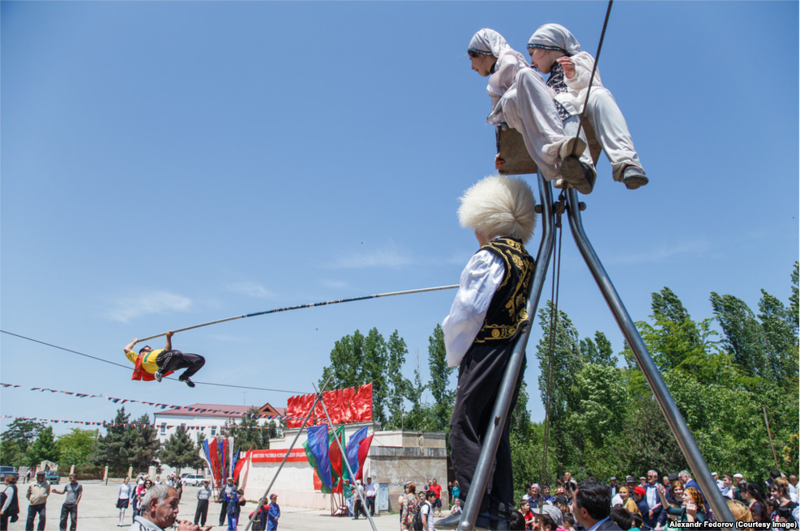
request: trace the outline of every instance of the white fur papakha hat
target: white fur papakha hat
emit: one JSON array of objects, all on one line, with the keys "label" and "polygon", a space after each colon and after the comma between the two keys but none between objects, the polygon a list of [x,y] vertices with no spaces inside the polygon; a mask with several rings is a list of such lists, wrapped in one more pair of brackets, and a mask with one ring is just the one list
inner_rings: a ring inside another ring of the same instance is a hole
[{"label": "white fur papakha hat", "polygon": [[458,210],[459,221],[462,227],[473,229],[490,239],[500,236],[506,236],[518,239],[525,243],[532,237],[536,222],[535,200],[530,186],[522,179],[497,174],[483,179],[468,189],[460,199],[461,205]]}]

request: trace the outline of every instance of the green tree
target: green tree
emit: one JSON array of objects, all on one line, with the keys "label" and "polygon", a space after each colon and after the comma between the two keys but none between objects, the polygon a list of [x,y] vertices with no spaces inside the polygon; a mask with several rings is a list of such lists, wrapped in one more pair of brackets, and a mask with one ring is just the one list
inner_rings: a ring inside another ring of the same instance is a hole
[{"label": "green tree", "polygon": [[156,465],[160,446],[157,436],[157,428],[151,426],[148,414],[145,414],[134,422],[134,427],[127,430],[124,437],[124,441],[127,451],[127,456],[129,465],[134,467],[135,471],[147,470],[152,465]]},{"label": "green tree", "polygon": [[616,366],[616,356],[613,351],[611,344],[603,332],[596,331],[594,341],[590,338],[586,338],[580,341],[580,351],[584,363],[589,363],[599,365],[612,366]]},{"label": "green tree", "polygon": [[388,356],[386,341],[374,327],[365,338],[357,329],[352,336],[345,336],[340,340],[336,342],[330,356],[330,365],[324,368],[320,381],[320,385],[324,385],[328,378],[333,377],[328,389],[344,388],[363,385],[371,382],[373,386],[373,417],[383,426],[387,420],[384,407],[387,398],[386,371]]},{"label": "green tree", "polygon": [[419,367],[414,372],[414,379],[412,384],[408,386],[406,398],[410,401],[410,410],[405,414],[403,430],[422,431],[430,429],[430,420],[427,409],[422,402],[422,395],[426,387],[422,382]]},{"label": "green tree", "polygon": [[55,440],[52,427],[48,426],[40,430],[36,439],[29,446],[26,453],[27,465],[33,467],[46,460],[58,463],[60,455],[58,446]]},{"label": "green tree", "polygon": [[800,311],[798,304],[798,296],[799,264],[797,260],[794,264],[794,270],[792,271],[791,278],[792,283],[791,294],[789,298],[790,304],[790,316],[793,323],[793,329],[796,336],[798,333],[798,322]]},{"label": "green tree", "polygon": [[452,413],[455,397],[455,393],[450,384],[450,377],[453,371],[447,365],[443,330],[438,323],[429,339],[428,355],[430,374],[431,378],[428,384],[433,400],[431,407],[431,424],[433,430],[449,432],[449,423]]},{"label": "green tree", "polygon": [[581,357],[578,332],[565,312],[559,310],[556,317],[551,351],[551,317],[554,313],[552,302],[548,301],[546,307],[539,310],[539,323],[542,329],[542,337],[537,345],[536,356],[539,362],[540,374],[538,381],[542,400],[549,417],[549,438],[553,444],[548,443],[548,447],[552,447],[560,467],[572,462],[584,443],[569,432],[567,422],[570,412],[578,409],[578,400],[573,390],[576,375],[580,372],[583,364]]},{"label": "green tree", "polygon": [[762,297],[759,303],[759,317],[767,347],[766,354],[766,361],[773,380],[779,385],[788,390],[797,389],[798,376],[797,367],[797,330],[794,325],[794,320],[790,312],[780,300],[761,289]]},{"label": "green tree", "polygon": [[126,444],[126,435],[129,429],[124,426],[130,422],[130,416],[125,413],[125,408],[121,407],[117,412],[115,417],[110,425],[106,426],[106,435],[102,435],[98,436],[93,451],[89,457],[89,461],[98,466],[109,466],[110,473],[119,478],[123,473],[127,473],[127,469],[130,465],[129,456],[129,449]]},{"label": "green tree", "polygon": [[245,451],[252,446],[255,449],[268,449],[270,444],[270,431],[271,421],[267,425],[263,425],[252,415],[258,415],[260,410],[256,407],[251,407],[246,414],[243,414],[238,423],[227,425],[221,430],[223,437],[234,437],[234,449],[240,448]]},{"label": "green tree", "polygon": [[6,429],[0,436],[0,461],[8,466],[25,466],[27,462],[26,454],[29,446],[37,437],[40,431],[46,427],[45,423],[26,419],[16,419],[10,423]]},{"label": "green tree", "polygon": [[712,307],[715,317],[719,322],[724,334],[723,347],[733,355],[733,360],[743,373],[749,376],[765,377],[770,378],[771,374],[766,356],[767,342],[760,324],[751,310],[743,301],[731,295],[722,295],[712,292],[710,298]]},{"label": "green tree", "polygon": [[388,419],[386,429],[391,430],[400,430],[404,424],[404,406],[405,398],[411,385],[410,381],[404,377],[402,371],[408,351],[406,343],[399,335],[396,329],[387,341],[387,358],[386,371]]},{"label": "green tree", "polygon": [[199,468],[203,465],[199,457],[199,451],[189,436],[187,430],[179,428],[166,440],[159,453],[159,460],[163,463],[171,467],[176,469],[179,475],[183,467]]},{"label": "green tree", "polygon": [[76,428],[72,428],[69,433],[57,436],[57,443],[60,455],[59,468],[61,470],[69,469],[70,466],[74,465],[78,467],[85,465],[88,461],[88,459],[93,450],[97,437],[97,430],[87,430]]}]

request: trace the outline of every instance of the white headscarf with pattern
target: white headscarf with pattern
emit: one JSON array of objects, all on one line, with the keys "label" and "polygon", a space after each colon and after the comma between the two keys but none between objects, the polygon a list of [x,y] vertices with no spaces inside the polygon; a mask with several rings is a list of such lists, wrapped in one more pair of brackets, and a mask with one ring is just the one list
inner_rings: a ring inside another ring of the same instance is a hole
[{"label": "white headscarf with pattern", "polygon": [[485,28],[478,31],[472,38],[467,51],[484,55],[491,55],[499,59],[504,55],[510,54],[514,56],[521,67],[525,67],[529,66],[527,61],[522,53],[518,52],[512,48],[510,46],[504,37],[492,29]]},{"label": "white headscarf with pattern", "polygon": [[558,24],[551,23],[542,26],[536,30],[530,39],[527,46],[529,48],[538,48],[548,50],[560,50],[571,56],[581,52],[580,44],[570,31]]}]

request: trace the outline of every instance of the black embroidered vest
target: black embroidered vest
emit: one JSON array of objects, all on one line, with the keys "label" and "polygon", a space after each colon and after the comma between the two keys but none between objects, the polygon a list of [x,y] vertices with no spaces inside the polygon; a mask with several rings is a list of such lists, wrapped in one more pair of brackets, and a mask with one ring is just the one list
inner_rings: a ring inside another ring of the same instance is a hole
[{"label": "black embroidered vest", "polygon": [[494,254],[504,261],[505,269],[505,275],[490,303],[483,326],[478,333],[473,343],[481,344],[512,340],[529,322],[526,307],[531,288],[534,265],[534,259],[528,254],[520,240],[507,237],[503,237],[493,240],[481,248]]}]

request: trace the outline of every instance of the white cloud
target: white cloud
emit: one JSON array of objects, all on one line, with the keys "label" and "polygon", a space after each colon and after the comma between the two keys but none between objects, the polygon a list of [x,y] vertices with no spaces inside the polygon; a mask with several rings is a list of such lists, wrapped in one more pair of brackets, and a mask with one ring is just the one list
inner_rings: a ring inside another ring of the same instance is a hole
[{"label": "white cloud", "polygon": [[275,296],[274,294],[266,289],[262,286],[253,282],[239,282],[228,284],[227,287],[232,292],[251,297],[258,298],[270,298]]},{"label": "white cloud", "polygon": [[108,318],[117,322],[127,323],[134,319],[144,315],[155,314],[163,314],[188,311],[192,305],[192,301],[185,297],[175,294],[163,291],[148,291],[136,296],[123,298],[117,301],[116,307],[107,313]]},{"label": "white cloud", "polygon": [[389,247],[382,249],[375,249],[365,252],[352,253],[332,261],[327,267],[340,268],[347,268],[351,269],[356,268],[384,267],[397,268],[415,263],[409,255],[401,253],[393,243]]},{"label": "white cloud", "polygon": [[321,285],[328,288],[341,289],[349,289],[352,287],[349,282],[325,279],[321,279],[320,282]]},{"label": "white cloud", "polygon": [[709,243],[705,240],[693,240],[671,245],[664,244],[641,253],[626,255],[611,256],[605,260],[608,264],[624,264],[661,262],[680,255],[698,255],[703,254],[709,251],[710,247]]}]

